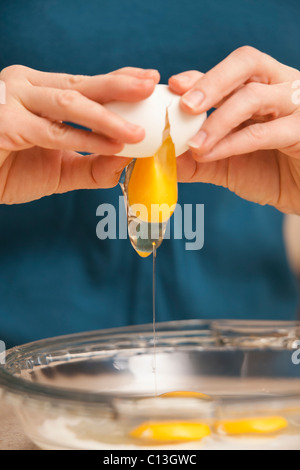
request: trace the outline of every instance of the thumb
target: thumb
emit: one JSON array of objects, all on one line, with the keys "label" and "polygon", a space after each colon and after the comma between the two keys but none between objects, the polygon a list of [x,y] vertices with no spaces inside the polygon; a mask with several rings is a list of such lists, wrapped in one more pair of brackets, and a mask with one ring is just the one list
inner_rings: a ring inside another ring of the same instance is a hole
[{"label": "thumb", "polygon": [[200,162],[196,161],[194,153],[190,150],[189,150],[177,158],[177,167],[178,181],[184,183],[195,183],[193,182],[209,183],[220,186],[228,187],[228,159],[219,160],[208,162]]},{"label": "thumb", "polygon": [[62,153],[61,168],[61,173],[59,183],[55,192],[58,193],[63,193],[74,190],[83,189],[88,189],[111,188],[117,185],[121,174],[124,168],[130,163],[131,159],[127,158],[114,156],[90,155],[81,155],[75,152],[70,151],[66,151]]}]

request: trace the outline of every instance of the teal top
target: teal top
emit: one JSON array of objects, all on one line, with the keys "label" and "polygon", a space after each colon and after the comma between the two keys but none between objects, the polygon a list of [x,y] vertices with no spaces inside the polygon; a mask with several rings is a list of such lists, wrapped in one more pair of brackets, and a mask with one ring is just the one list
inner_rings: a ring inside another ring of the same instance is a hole
[{"label": "teal top", "polygon": [[[247,0],[241,1],[225,0],[152,0],[148,2],[137,0],[47,0],[39,1],[1,2],[0,13],[0,68],[17,63],[44,71],[89,74],[105,73],[127,65],[159,69],[164,84],[172,74],[189,69],[208,70],[236,48],[246,44],[252,45],[291,66],[298,67],[300,37],[298,0]],[[142,259],[135,253],[128,240],[99,240],[96,235],[97,207],[104,202],[118,206],[121,189],[117,187],[109,190],[84,190],[62,195],[56,195],[23,205],[0,206],[0,338],[10,346],[41,338],[81,331],[152,322],[152,258]],[[165,240],[157,253],[157,321],[200,318],[294,319],[297,311],[298,293],[296,282],[288,266],[282,232],[283,215],[271,207],[264,207],[245,201],[223,188],[200,184],[179,184],[179,202],[183,204],[205,204],[205,245],[201,251],[186,251],[184,240]]]}]

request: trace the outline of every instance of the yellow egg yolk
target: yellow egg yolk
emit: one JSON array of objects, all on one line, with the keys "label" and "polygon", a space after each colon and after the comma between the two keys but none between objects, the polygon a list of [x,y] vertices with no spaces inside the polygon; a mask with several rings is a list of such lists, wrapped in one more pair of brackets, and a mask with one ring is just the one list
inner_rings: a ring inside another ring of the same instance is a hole
[{"label": "yellow egg yolk", "polygon": [[144,222],[153,223],[162,223],[167,221],[173,213],[177,202],[177,174],[175,148],[170,136],[168,136],[154,156],[146,158],[140,158],[136,159],[128,184],[128,203],[132,214]]},{"label": "yellow egg yolk", "polygon": [[130,432],[130,436],[144,441],[153,442],[171,442],[190,441],[199,440],[211,434],[210,428],[207,424],[196,422],[172,421],[166,422],[147,422],[142,424],[132,431]]},{"label": "yellow egg yolk", "polygon": [[151,253],[152,252],[143,252],[136,249],[136,251],[139,255],[140,256],[144,258],[148,257]]},{"label": "yellow egg yolk", "polygon": [[175,391],[171,392],[168,392],[160,395],[160,397],[165,398],[185,398],[183,397],[190,398],[196,398],[205,399],[209,399],[211,398],[207,395],[203,394],[199,392],[187,391]]},{"label": "yellow egg yolk", "polygon": [[215,424],[217,432],[229,434],[233,435],[257,433],[261,434],[266,433],[271,433],[279,431],[287,427],[288,424],[285,418],[278,416],[274,416],[270,417],[263,417],[247,419],[236,420],[228,421],[220,421]]}]

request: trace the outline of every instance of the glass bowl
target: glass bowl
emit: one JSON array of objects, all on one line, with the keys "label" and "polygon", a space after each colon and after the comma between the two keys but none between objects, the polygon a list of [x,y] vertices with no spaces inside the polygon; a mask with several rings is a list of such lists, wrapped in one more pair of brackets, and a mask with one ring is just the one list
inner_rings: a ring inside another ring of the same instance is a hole
[{"label": "glass bowl", "polygon": [[0,384],[1,398],[12,404],[28,437],[41,449],[224,449],[300,449],[300,324],[288,322],[246,321],[212,321],[190,320],[157,324],[154,338],[152,324],[76,334],[38,341],[7,350],[5,364],[0,367]]}]

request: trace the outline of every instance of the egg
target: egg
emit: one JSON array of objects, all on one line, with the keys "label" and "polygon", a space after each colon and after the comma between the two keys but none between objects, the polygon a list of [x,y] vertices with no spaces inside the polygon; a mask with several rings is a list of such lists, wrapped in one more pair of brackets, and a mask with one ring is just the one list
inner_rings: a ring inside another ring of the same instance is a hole
[{"label": "egg", "polygon": [[106,108],[119,115],[128,121],[144,128],[146,133],[145,137],[141,142],[134,144],[126,144],[121,152],[116,155],[133,158],[152,157],[159,149],[163,141],[164,130],[168,118],[170,129],[170,135],[174,144],[176,157],[184,153],[188,148],[187,142],[194,136],[201,127],[206,117],[206,112],[199,115],[190,115],[183,111],[180,106],[180,96],[172,92],[167,85],[162,84],[158,84],[151,95],[144,100],[133,103],[116,101],[105,104]]},{"label": "egg", "polygon": [[139,439],[148,442],[179,442],[200,440],[211,434],[211,430],[207,424],[199,422],[172,421],[166,422],[161,421],[155,422],[147,422],[143,423],[130,432],[130,436],[136,439]]},{"label": "egg", "polygon": [[286,419],[280,416],[266,416],[268,417],[263,417],[243,419],[237,420],[225,421],[221,421],[217,422],[215,426],[217,432],[231,435],[246,434],[253,434],[251,433],[263,434],[272,433],[280,431],[284,429],[289,425]]},{"label": "egg", "polygon": [[167,392],[159,396],[162,398],[196,398],[203,399],[208,400],[206,399],[211,399],[211,397],[205,394],[199,392],[191,391],[175,391],[171,392]]},{"label": "egg", "polygon": [[174,145],[169,135],[154,156],[143,159],[137,159],[133,167],[130,179],[128,185],[128,202],[131,208],[131,213],[138,214],[139,219],[145,222],[154,223],[162,223],[167,221],[173,213],[177,202],[177,176],[176,161],[174,151]]},{"label": "egg", "polygon": [[[189,115],[180,109],[180,96],[172,93],[167,85],[157,85],[150,97],[137,103],[115,102],[104,105],[109,109],[130,122],[142,126],[145,130],[145,138],[139,143],[125,145],[123,149],[118,155],[133,158],[133,162],[126,168],[125,183],[121,185],[127,205],[127,219],[136,222],[130,227],[138,227],[139,233],[129,231],[130,241],[139,255],[145,257],[153,253],[153,245],[157,248],[161,244],[166,225],[175,210],[178,195],[177,184],[177,170],[176,157],[185,152],[188,148],[187,142],[200,128],[206,117],[205,113],[195,116]],[[148,224],[162,225],[158,238],[153,239],[149,230]],[[146,239],[140,235],[147,233]]]}]

